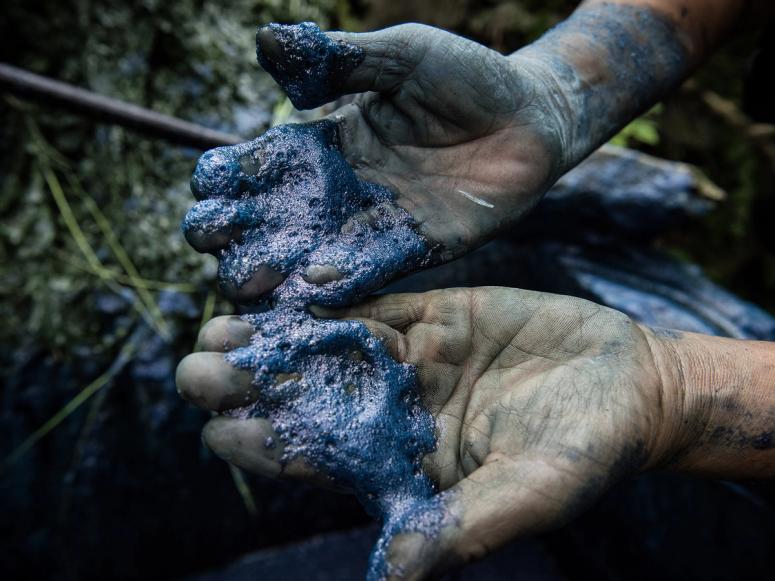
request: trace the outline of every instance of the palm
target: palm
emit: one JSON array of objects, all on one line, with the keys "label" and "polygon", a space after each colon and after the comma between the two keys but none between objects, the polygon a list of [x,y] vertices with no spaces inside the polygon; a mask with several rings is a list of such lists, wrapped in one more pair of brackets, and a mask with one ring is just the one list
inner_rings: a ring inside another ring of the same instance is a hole
[{"label": "palm", "polygon": [[646,411],[658,396],[658,376],[649,359],[648,345],[640,329],[623,315],[582,300],[507,289],[437,291],[420,319],[405,330],[404,358],[418,366],[419,380],[442,433],[438,451],[426,460],[428,471],[446,489],[483,466],[492,455],[509,458],[515,465],[541,463],[543,477],[556,483],[558,472],[565,483],[552,501],[559,512],[575,508],[576,493],[593,481],[603,483],[617,476],[619,471],[638,468],[645,459],[653,426]]},{"label": "palm", "polygon": [[[408,209],[431,241],[443,243],[448,257],[459,255],[485,240],[529,208],[550,184],[554,144],[545,120],[549,117],[530,100],[534,81],[528,69],[516,74],[515,64],[499,53],[437,29],[415,25],[404,32],[412,70],[396,90],[358,95],[354,102],[332,115],[342,122],[344,155],[363,178],[386,185],[398,194],[398,203]],[[484,202],[472,201],[471,196]]]}]

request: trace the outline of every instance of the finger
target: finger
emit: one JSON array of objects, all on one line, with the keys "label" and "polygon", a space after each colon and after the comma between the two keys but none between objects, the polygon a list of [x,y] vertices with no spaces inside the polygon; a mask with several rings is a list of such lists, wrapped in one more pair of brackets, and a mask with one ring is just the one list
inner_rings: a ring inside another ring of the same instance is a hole
[{"label": "finger", "polygon": [[214,411],[224,411],[248,405],[257,400],[257,390],[252,386],[253,375],[250,371],[239,369],[229,364],[221,353],[202,352],[191,354],[184,358],[178,366],[176,374],[176,384],[181,397],[203,409]]},{"label": "finger", "polygon": [[517,537],[543,530],[556,524],[565,516],[569,491],[578,487],[578,480],[570,473],[557,471],[542,461],[516,461],[499,454],[490,454],[484,464],[442,495],[448,516],[447,522],[437,536],[409,533],[396,535],[388,550],[388,569],[400,575],[400,579],[423,579],[432,574],[438,574],[454,565],[478,559]]},{"label": "finger", "polygon": [[[321,246],[307,258],[310,263],[302,275],[305,281],[312,284],[322,285],[342,279],[344,275],[333,263],[347,264],[354,250],[351,242],[347,243],[326,245]],[[347,237],[358,238],[362,235],[383,230],[386,223],[395,223],[406,219],[406,211],[391,203],[386,202],[369,207],[350,216],[341,227],[340,232]],[[357,250],[368,255],[369,244]]]},{"label": "finger", "polygon": [[222,260],[220,266],[221,273],[219,277],[220,288],[225,296],[230,300],[239,304],[251,304],[257,302],[265,294],[271,291],[284,281],[285,277],[279,272],[265,264],[259,265],[247,281],[240,285],[234,282],[234,277],[229,275],[228,271],[231,265],[230,261]]},{"label": "finger", "polygon": [[402,363],[407,361],[408,353],[408,347],[407,338],[404,334],[389,326],[383,323],[369,319],[359,318],[353,319],[364,324],[375,337],[379,339],[391,356],[397,361]]},{"label": "finger", "polygon": [[214,252],[228,246],[231,240],[238,238],[241,234],[242,229],[237,223],[239,212],[237,206],[231,201],[220,198],[214,198],[200,201],[189,210],[182,225],[184,235],[188,243],[199,252]]},{"label": "finger", "polygon": [[423,315],[428,299],[425,293],[403,293],[399,294],[389,294],[370,297],[358,305],[342,308],[333,308],[314,305],[310,307],[311,312],[318,317],[339,319],[344,318],[358,318],[371,319],[385,324],[398,330],[404,330],[412,324],[422,320]]},{"label": "finger", "polygon": [[241,154],[249,144],[241,144],[236,146],[227,146],[215,148],[204,153],[199,159],[191,178],[190,185],[192,193],[197,200],[201,200],[212,197],[233,197],[238,191],[242,169],[239,159]]},{"label": "finger", "polygon": [[233,224],[227,224],[211,231],[193,228],[184,230],[184,236],[189,244],[197,251],[201,253],[214,253],[224,248],[234,239],[239,238],[242,229]]},{"label": "finger", "polygon": [[272,478],[278,478],[282,470],[280,460],[283,453],[283,444],[269,421],[263,418],[238,419],[220,416],[209,421],[205,426],[202,433],[203,441],[211,451],[227,462],[251,472]]},{"label": "finger", "polygon": [[370,91],[392,91],[411,74],[426,53],[429,36],[420,32],[428,27],[412,24],[397,26],[374,32],[358,34],[338,32],[323,33],[315,24],[304,23],[297,25],[269,24],[258,29],[256,40],[258,62],[281,85],[294,105],[301,110],[315,108],[346,94]]},{"label": "finger", "polygon": [[203,440],[210,450],[226,461],[248,471],[272,478],[285,478],[303,481],[337,491],[344,492],[348,490],[316,470],[302,458],[295,458],[289,461],[282,461],[284,450],[283,443],[268,420],[264,418],[237,419],[220,415],[207,423],[203,431]]},{"label": "finger", "polygon": [[246,346],[250,343],[250,339],[256,330],[251,324],[236,316],[220,316],[212,319],[205,324],[200,331],[198,337],[196,351],[213,352],[226,352],[236,348]]}]

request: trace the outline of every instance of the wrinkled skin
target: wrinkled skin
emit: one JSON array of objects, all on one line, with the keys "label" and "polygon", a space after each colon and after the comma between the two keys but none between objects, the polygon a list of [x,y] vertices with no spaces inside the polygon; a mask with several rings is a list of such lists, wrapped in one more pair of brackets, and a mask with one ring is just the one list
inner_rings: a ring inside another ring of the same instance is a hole
[{"label": "wrinkled skin", "polygon": [[[361,46],[365,59],[343,84],[342,93],[357,93],[353,101],[328,116],[337,122],[343,155],[361,178],[387,186],[397,195],[396,203],[407,209],[434,250],[434,262],[449,260],[479,246],[532,207],[560,173],[559,115],[553,101],[536,97],[549,89],[545,80],[550,78],[537,62],[509,58],[481,45],[429,26],[407,24],[368,34],[326,33],[332,38]],[[245,303],[253,302],[282,282],[282,275],[263,265],[246,287],[231,297]],[[188,238],[195,249],[214,253],[232,243],[240,244],[239,234],[225,236],[221,232]],[[338,277],[327,265],[316,265],[319,281],[312,275],[310,281],[322,284]],[[283,59],[282,51],[272,46],[271,38],[263,40],[266,58]],[[460,191],[485,201],[485,205],[473,201]]]},{"label": "wrinkled skin", "polygon": [[[620,313],[581,299],[506,288],[491,287],[384,296],[345,310],[314,309],[319,316],[360,318],[385,343],[394,358],[416,365],[422,397],[435,418],[439,429],[438,450],[424,459],[427,472],[439,485],[455,524],[443,530],[439,540],[407,535],[396,538],[390,551],[393,570],[403,570],[407,579],[418,579],[454,563],[479,557],[515,536],[557,526],[598,497],[611,483],[656,463],[668,453],[662,442],[663,384],[651,353],[656,336]],[[247,342],[253,328],[236,317],[220,317],[207,324],[200,334],[200,350],[182,361],[178,374],[178,387],[185,398],[209,410],[222,411],[255,397],[250,390],[251,374],[231,368],[220,353]],[[223,416],[212,419],[203,432],[206,444],[225,459],[245,469],[272,477],[298,477],[325,482],[324,475],[312,474],[308,468],[280,465],[281,449],[267,450],[261,443],[274,432],[264,419],[240,419]]]}]

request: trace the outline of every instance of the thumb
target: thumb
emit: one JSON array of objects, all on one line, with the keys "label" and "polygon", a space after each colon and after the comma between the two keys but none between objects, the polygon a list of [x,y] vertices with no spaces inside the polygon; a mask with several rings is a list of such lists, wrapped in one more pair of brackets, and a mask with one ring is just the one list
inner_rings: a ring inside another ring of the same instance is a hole
[{"label": "thumb", "polygon": [[446,513],[441,530],[436,534],[409,532],[398,533],[388,545],[386,570],[390,579],[419,580],[440,574],[453,567],[482,557],[513,539],[548,528],[562,521],[570,509],[574,478],[553,469],[545,463],[511,459],[501,454],[492,453],[482,466],[440,495]]},{"label": "thumb", "polygon": [[282,87],[295,107],[299,109],[312,109],[346,94],[373,91],[383,92],[393,90],[411,74],[426,52],[427,36],[419,33],[423,26],[414,24],[401,25],[370,33],[322,32],[317,25],[308,22],[295,25],[270,24],[259,27],[256,38],[258,62]]}]

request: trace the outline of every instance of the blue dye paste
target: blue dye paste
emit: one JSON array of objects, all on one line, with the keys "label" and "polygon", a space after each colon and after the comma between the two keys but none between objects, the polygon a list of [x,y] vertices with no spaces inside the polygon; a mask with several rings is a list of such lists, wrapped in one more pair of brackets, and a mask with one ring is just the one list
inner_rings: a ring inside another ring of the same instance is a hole
[{"label": "blue dye paste", "polygon": [[337,484],[353,490],[370,515],[383,521],[383,529],[370,561],[368,579],[377,580],[387,577],[386,551],[393,536],[398,532],[415,532],[434,537],[447,519],[434,485],[421,468],[421,458],[435,449],[434,420],[419,400],[414,366],[398,363],[390,357],[381,343],[359,321],[317,320],[301,310],[276,307],[264,313],[243,317],[258,330],[249,346],[229,352],[225,358],[236,367],[252,370],[260,399],[253,407],[237,414],[269,418],[285,446],[282,462],[302,457]]},{"label": "blue dye paste", "polygon": [[[275,78],[285,91],[294,106],[300,109],[310,109],[328,102],[339,96],[342,83],[365,58],[362,49],[350,43],[330,39],[313,23],[307,22],[297,25],[270,24],[259,28],[257,34],[257,59],[260,65]],[[269,40],[262,40],[262,36],[268,33]],[[281,53],[271,55],[270,50]]]},{"label": "blue dye paste", "polygon": [[[414,367],[394,361],[379,340],[360,322],[317,319],[307,311],[310,304],[349,305],[403,272],[426,266],[432,248],[416,231],[411,215],[394,204],[394,194],[385,187],[359,179],[338,150],[335,124],[329,120],[310,124],[278,126],[250,143],[214,149],[202,155],[192,178],[192,190],[200,200],[188,214],[182,227],[188,238],[205,233],[230,236],[232,240],[218,249],[220,284],[241,288],[261,265],[267,265],[286,278],[269,296],[271,310],[242,317],[257,329],[249,346],[233,350],[224,356],[234,366],[252,371],[260,401],[236,415],[269,418],[284,445],[283,464],[300,457],[338,484],[353,489],[370,514],[383,520],[383,531],[371,557],[368,579],[382,579],[389,573],[385,558],[391,538],[399,531],[435,536],[447,517],[431,481],[421,468],[422,457],[436,449],[434,419],[420,402]],[[343,276],[324,284],[311,284],[304,279],[309,265],[331,265]],[[298,34],[307,33],[318,43],[318,28],[300,24]],[[338,50],[339,45],[328,43],[329,50]]]},{"label": "blue dye paste", "polygon": [[[187,215],[183,225],[187,237],[199,233],[239,232],[227,246],[214,252],[219,259],[219,280],[225,286],[242,287],[261,265],[268,265],[288,278],[270,296],[275,303],[316,304],[331,306],[349,304],[384,285],[399,273],[415,270],[427,264],[430,249],[426,241],[415,232],[413,220],[408,213],[394,204],[394,194],[385,187],[359,179],[344,159],[336,144],[336,125],[328,120],[309,124],[277,126],[252,142],[210,150],[200,158],[192,179],[192,189],[197,197],[204,198]],[[340,272],[343,278],[323,285],[306,283],[305,272],[310,265],[330,265]]]}]

